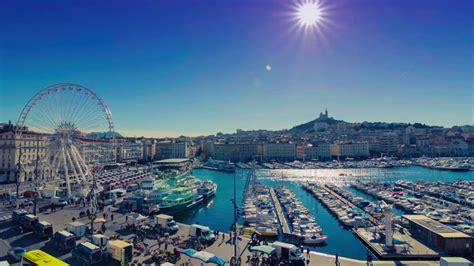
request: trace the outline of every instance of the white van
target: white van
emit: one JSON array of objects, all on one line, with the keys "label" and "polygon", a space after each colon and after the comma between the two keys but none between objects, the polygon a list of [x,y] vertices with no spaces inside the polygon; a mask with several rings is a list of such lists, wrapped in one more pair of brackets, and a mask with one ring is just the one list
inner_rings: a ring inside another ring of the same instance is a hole
[{"label": "white van", "polygon": [[216,239],[216,237],[209,227],[196,224],[191,224],[189,230],[189,236],[191,237],[195,237],[204,239],[207,242],[214,242]]}]

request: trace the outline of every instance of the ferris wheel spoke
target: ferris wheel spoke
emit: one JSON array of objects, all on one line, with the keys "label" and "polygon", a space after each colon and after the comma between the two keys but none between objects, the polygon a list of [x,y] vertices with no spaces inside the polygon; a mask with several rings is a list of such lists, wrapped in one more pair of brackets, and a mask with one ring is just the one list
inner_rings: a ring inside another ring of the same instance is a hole
[{"label": "ferris wheel spoke", "polygon": [[74,146],[73,150],[75,151],[76,155],[76,157],[82,166],[84,166],[84,170],[85,174],[89,174],[89,169],[88,171],[87,165],[82,157],[79,153],[77,149]]},{"label": "ferris wheel spoke", "polygon": [[72,88],[68,88],[66,92],[69,94],[73,94],[71,95],[73,96],[67,97],[66,104],[65,116],[67,121],[72,122],[72,118],[75,106],[76,106],[76,95],[77,95]]},{"label": "ferris wheel spoke", "polygon": [[51,134],[54,133],[54,129],[45,125],[40,121],[36,120],[32,120],[30,124],[29,125],[30,130],[35,131],[41,133]]},{"label": "ferris wheel spoke", "polygon": [[60,123],[60,119],[58,115],[59,113],[58,109],[58,105],[56,104],[52,95],[47,95],[46,97],[45,95],[43,100],[38,102],[38,105],[42,107],[44,107],[44,109],[47,114],[46,114],[54,123],[57,127]]},{"label": "ferris wheel spoke", "polygon": [[52,119],[55,119],[51,116],[51,112],[47,110],[44,109],[44,105],[38,105],[37,107],[38,113],[34,113],[36,114],[42,118],[48,126],[53,128],[57,127],[57,122]]},{"label": "ferris wheel spoke", "polygon": [[54,122],[51,118],[51,116],[45,111],[43,109],[41,105],[38,105],[36,108],[35,112],[30,113],[30,119],[36,119],[49,126],[54,126],[55,123]]},{"label": "ferris wheel spoke", "polygon": [[48,116],[55,126],[56,127],[60,124],[60,120],[59,120],[57,115],[58,113],[56,108],[58,107],[51,104],[51,96],[49,95],[45,96],[42,96],[46,99],[42,101],[40,105],[43,107]]},{"label": "ferris wheel spoke", "polygon": [[86,176],[88,172],[87,167],[87,166],[83,161],[81,164],[80,158],[82,158],[79,152],[75,146],[72,146],[72,152],[73,158],[75,162],[79,169],[79,173],[80,172],[83,179],[86,180]]},{"label": "ferris wheel spoke", "polygon": [[85,174],[84,173],[83,168],[80,163],[78,159],[79,156],[80,158],[80,155],[76,147],[73,145],[71,148],[72,159],[73,159],[80,173],[83,180],[86,180]]},{"label": "ferris wheel spoke", "polygon": [[90,122],[92,123],[88,123],[87,126],[82,127],[84,131],[95,130],[99,130],[104,129],[105,124],[101,122]]},{"label": "ferris wheel spoke", "polygon": [[72,173],[74,174],[74,177],[78,185],[82,183],[79,181],[79,177],[74,164],[71,158],[71,149],[70,147],[66,150],[67,162],[68,162],[70,166],[69,169],[72,169]]},{"label": "ferris wheel spoke", "polygon": [[83,109],[84,111],[80,117],[78,117],[76,121],[77,125],[82,125],[91,122],[92,119],[97,119],[101,115],[96,105],[90,104],[89,104],[83,107]]},{"label": "ferris wheel spoke", "polygon": [[87,100],[86,97],[82,97],[82,95],[79,95],[81,96],[76,98],[78,98],[73,107],[72,115],[71,118],[71,122],[76,125],[77,120],[80,115],[84,113],[82,112],[80,112],[84,105],[87,104]]},{"label": "ferris wheel spoke", "polygon": [[63,173],[65,177],[67,187],[68,195],[71,191],[71,187],[66,161],[65,151],[65,147],[61,147],[58,169],[62,170]]},{"label": "ferris wheel spoke", "polygon": [[76,116],[74,119],[73,123],[79,128],[81,128],[84,123],[84,121],[87,122],[91,119],[91,115],[95,114],[95,111],[93,110],[88,109],[87,105],[85,105],[81,107],[82,112],[80,112],[80,115]]},{"label": "ferris wheel spoke", "polygon": [[86,115],[85,115],[76,121],[76,123],[75,123],[78,127],[83,128],[86,126],[91,124],[92,123],[97,122],[97,120],[100,120],[100,116],[98,115],[93,111],[91,112],[90,112]]}]

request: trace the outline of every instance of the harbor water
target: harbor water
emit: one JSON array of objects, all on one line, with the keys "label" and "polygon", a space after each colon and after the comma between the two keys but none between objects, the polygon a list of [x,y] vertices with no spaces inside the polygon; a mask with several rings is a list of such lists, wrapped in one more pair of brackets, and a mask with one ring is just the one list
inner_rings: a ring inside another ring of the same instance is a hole
[{"label": "harbor water", "polygon": [[[325,245],[312,248],[313,250],[362,260],[366,258],[367,249],[350,231],[342,227],[338,222],[320,202],[302,188],[300,183],[309,180],[318,180],[331,183],[349,182],[355,180],[367,179],[393,182],[401,179],[413,181],[419,180],[434,181],[474,180],[474,172],[454,172],[437,170],[414,166],[409,167],[374,169],[329,169],[307,170],[256,170],[258,180],[266,185],[273,187],[280,185],[284,185],[290,188],[314,216],[328,238]],[[231,200],[233,196],[234,173],[222,172],[204,169],[196,169],[190,174],[202,179],[210,179],[218,185],[216,197],[199,207],[174,215],[177,221],[190,224],[198,222],[220,231],[229,231],[233,221],[233,209]],[[239,169],[235,172],[237,196],[237,202],[241,205],[245,181],[250,173],[249,169]],[[347,189],[355,195],[374,202],[374,198],[352,188]],[[402,211],[394,209],[395,215],[401,215]]]}]

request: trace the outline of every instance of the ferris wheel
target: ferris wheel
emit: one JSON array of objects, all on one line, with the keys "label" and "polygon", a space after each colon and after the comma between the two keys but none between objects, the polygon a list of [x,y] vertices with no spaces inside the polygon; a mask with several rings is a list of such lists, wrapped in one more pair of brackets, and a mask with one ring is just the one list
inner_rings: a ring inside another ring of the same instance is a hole
[{"label": "ferris wheel", "polygon": [[[68,193],[75,191],[83,191],[90,182],[92,167],[113,158],[113,141],[109,141],[114,129],[112,115],[104,101],[91,90],[76,84],[62,83],[45,88],[32,97],[22,110],[16,125],[17,139],[24,140],[27,135],[34,134],[45,140],[44,152],[40,164],[45,175],[44,179],[58,181],[66,188]],[[20,161],[25,160],[25,165],[33,163],[27,158],[21,158]]]}]

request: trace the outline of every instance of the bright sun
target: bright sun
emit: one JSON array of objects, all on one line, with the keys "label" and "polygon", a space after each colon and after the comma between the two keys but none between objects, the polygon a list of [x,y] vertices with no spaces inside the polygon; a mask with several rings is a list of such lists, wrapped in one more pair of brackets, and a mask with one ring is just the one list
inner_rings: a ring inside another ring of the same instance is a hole
[{"label": "bright sun", "polygon": [[319,1],[305,1],[297,6],[297,10],[296,14],[298,19],[299,24],[305,27],[316,27],[321,21],[323,17],[323,12],[319,3]]}]

